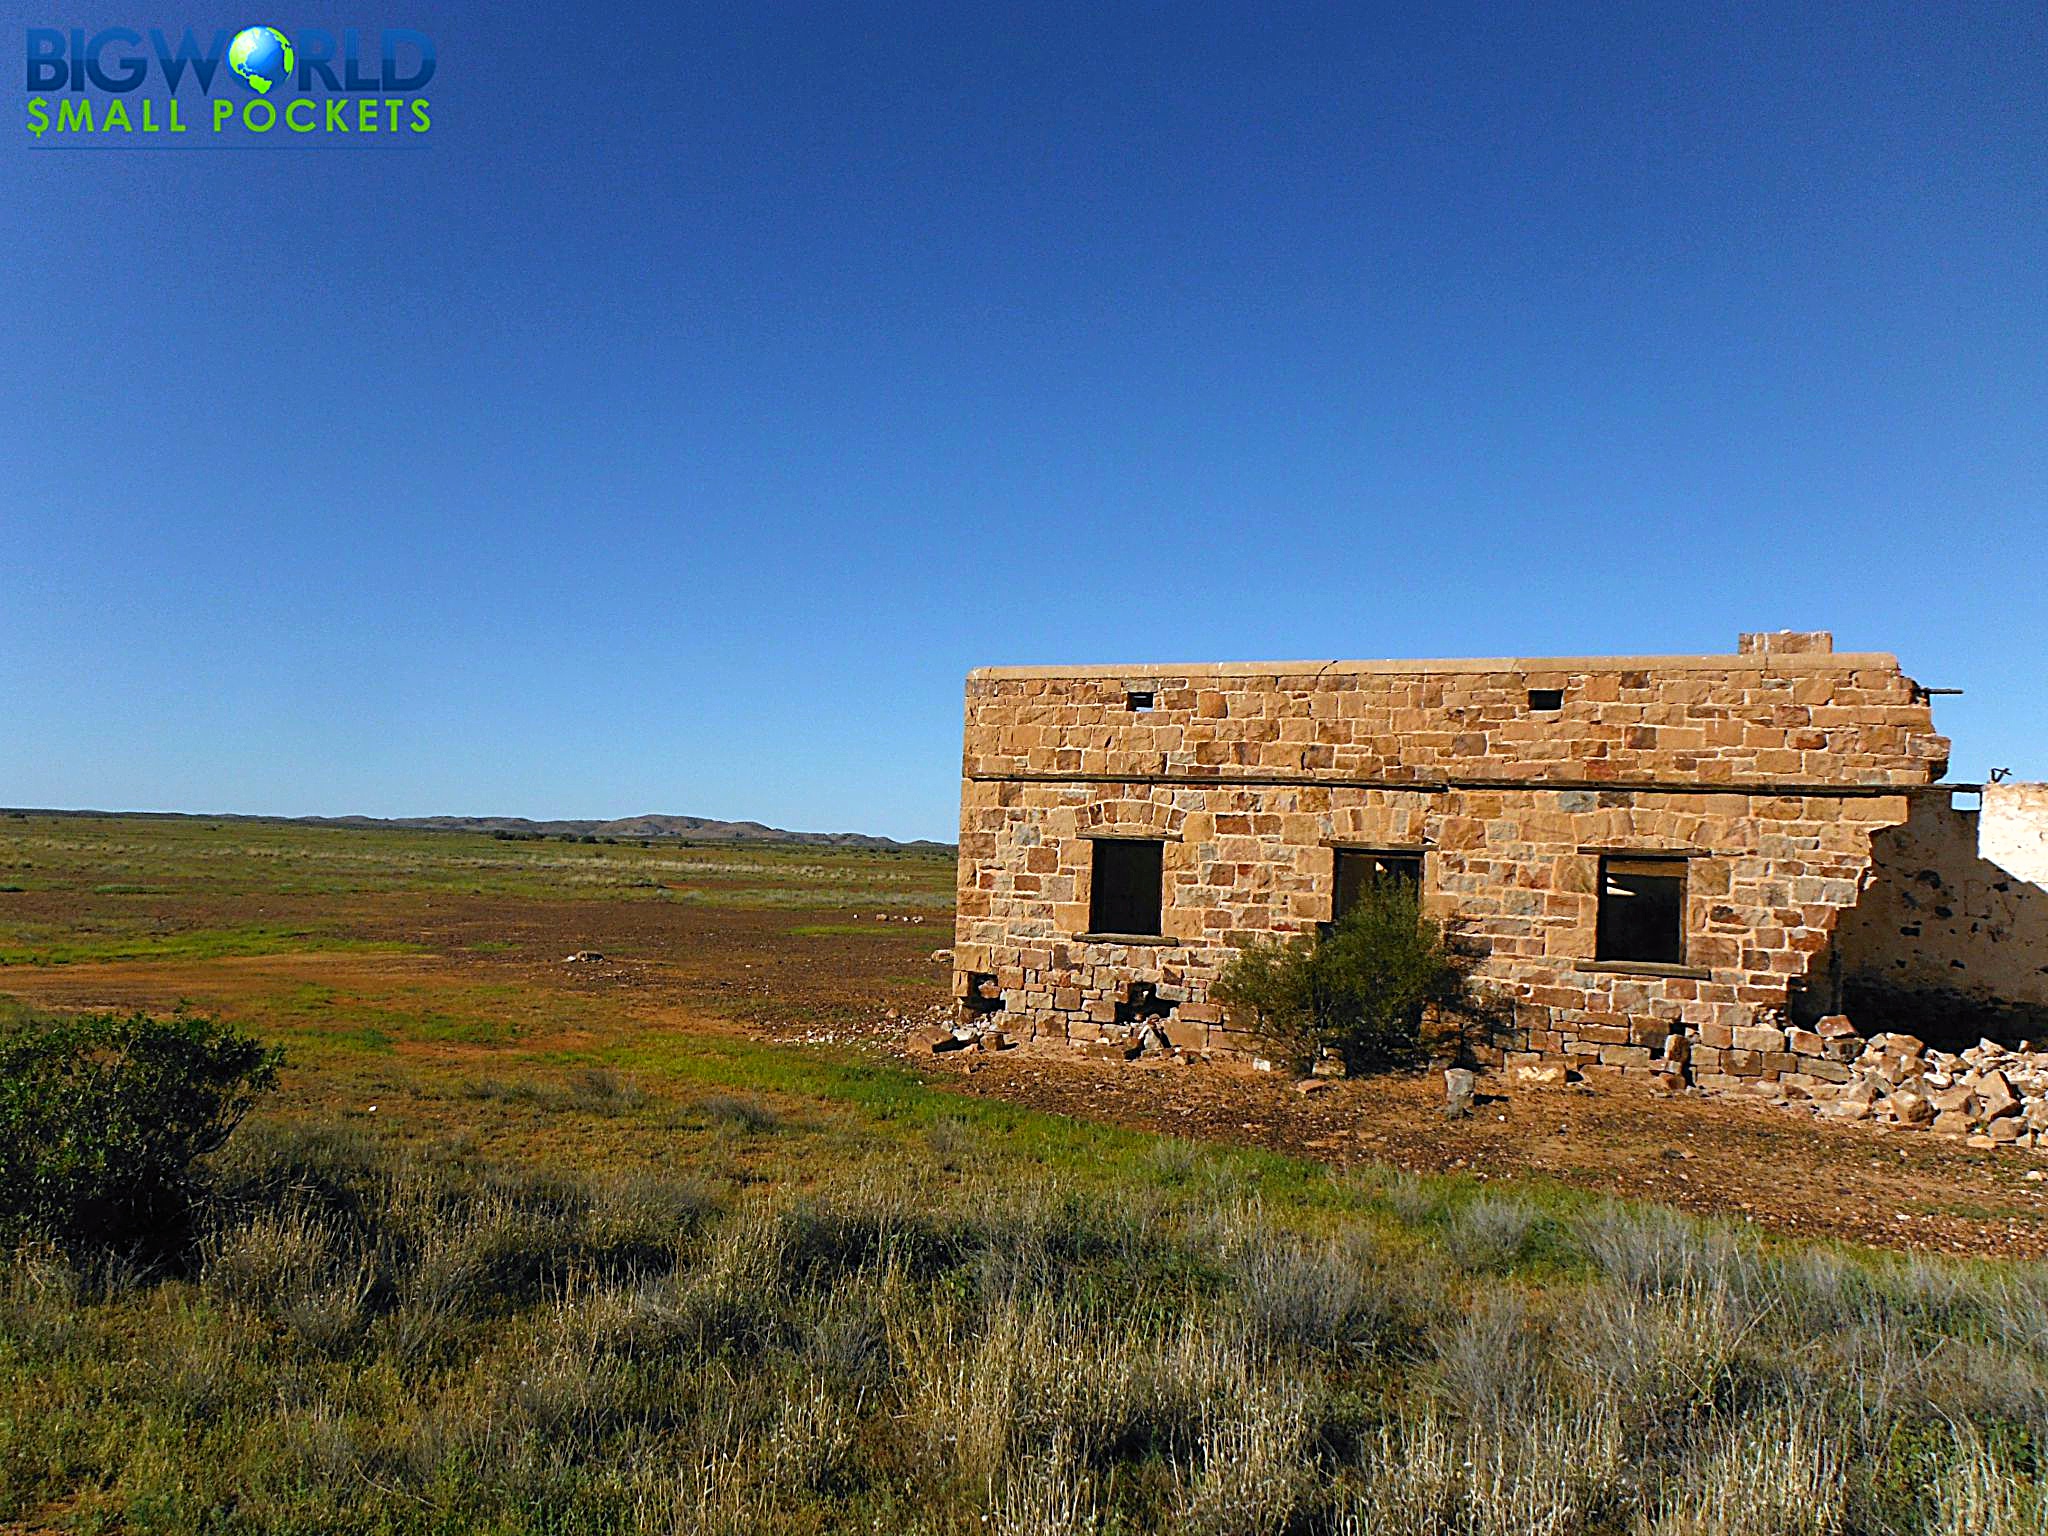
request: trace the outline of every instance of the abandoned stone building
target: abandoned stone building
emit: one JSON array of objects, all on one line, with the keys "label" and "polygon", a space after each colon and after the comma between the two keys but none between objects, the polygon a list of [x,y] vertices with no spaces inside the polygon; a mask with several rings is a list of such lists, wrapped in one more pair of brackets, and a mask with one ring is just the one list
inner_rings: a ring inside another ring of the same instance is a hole
[{"label": "abandoned stone building", "polygon": [[[1807,1025],[1847,1008],[1923,1030],[2042,1029],[2048,1018],[2048,903],[2039,786],[1987,786],[1981,811],[1942,781],[1950,748],[1932,722],[1929,693],[1886,654],[1837,654],[1827,633],[1745,634],[1736,655],[977,669],[966,687],[955,989],[964,1012],[996,1014],[1011,1035],[1091,1041],[1144,1020],[1184,1052],[1255,1051],[1208,992],[1237,943],[1333,921],[1368,877],[1414,879],[1427,908],[1480,957],[1476,979],[1513,1002],[1518,1050],[1596,1078],[1648,1073],[1682,1036],[1689,1074],[1704,1086],[1823,1069]],[[2011,849],[1981,848],[1994,821]]]}]

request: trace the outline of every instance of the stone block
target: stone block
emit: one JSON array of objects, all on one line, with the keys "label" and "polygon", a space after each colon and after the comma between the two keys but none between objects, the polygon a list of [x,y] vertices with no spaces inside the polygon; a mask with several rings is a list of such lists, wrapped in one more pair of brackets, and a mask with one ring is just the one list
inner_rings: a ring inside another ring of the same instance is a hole
[{"label": "stone block", "polygon": [[1979,1116],[1985,1120],[1994,1120],[2018,1111],[2020,1101],[2009,1080],[2001,1070],[1993,1069],[1980,1073],[1974,1088]]},{"label": "stone block", "polygon": [[1967,1111],[1972,1095],[1971,1088],[1957,1084],[1932,1091],[1928,1096],[1938,1114]]},{"label": "stone block", "polygon": [[1935,1111],[1925,1096],[1905,1087],[1893,1091],[1886,1099],[1893,1116],[1900,1124],[1915,1125],[1932,1121],[1935,1117]]},{"label": "stone block", "polygon": [[1655,1059],[1654,1053],[1645,1046],[1605,1045],[1599,1050],[1599,1062],[1607,1066],[1648,1068]]}]

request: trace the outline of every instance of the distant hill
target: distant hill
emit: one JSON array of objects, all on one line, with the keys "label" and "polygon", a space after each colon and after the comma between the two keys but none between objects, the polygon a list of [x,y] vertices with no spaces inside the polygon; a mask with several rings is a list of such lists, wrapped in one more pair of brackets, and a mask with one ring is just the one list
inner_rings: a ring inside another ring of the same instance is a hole
[{"label": "distant hill", "polygon": [[950,853],[955,845],[928,840],[902,841],[880,836],[848,832],[798,832],[772,827],[756,821],[728,821],[680,815],[648,814],[608,820],[534,820],[518,817],[478,816],[444,816],[381,818],[356,815],[287,817],[262,815],[24,809],[18,814],[90,817],[131,816],[153,819],[187,819],[373,829],[378,828],[462,832],[529,837],[593,836],[646,840],[667,839],[691,843],[751,843]]}]

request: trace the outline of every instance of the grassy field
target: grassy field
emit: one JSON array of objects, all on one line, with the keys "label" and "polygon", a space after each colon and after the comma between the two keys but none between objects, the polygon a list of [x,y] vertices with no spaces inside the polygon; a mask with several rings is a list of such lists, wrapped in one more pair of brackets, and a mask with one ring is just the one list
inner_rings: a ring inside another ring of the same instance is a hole
[{"label": "grassy field", "polygon": [[2048,1270],[1784,1240],[1540,1180],[1436,1178],[1168,1136],[959,1092],[876,1051],[777,1044],[778,1031],[942,1002],[951,864],[927,856],[515,843],[466,836],[35,818],[1,827],[0,1014],[94,1007],[205,1008],[287,1046],[284,1086],[221,1156],[206,1233],[183,1272],[157,1276],[17,1254],[0,1289],[0,1529],[170,1531],[1288,1532],[2043,1533],[2048,1525]]}]

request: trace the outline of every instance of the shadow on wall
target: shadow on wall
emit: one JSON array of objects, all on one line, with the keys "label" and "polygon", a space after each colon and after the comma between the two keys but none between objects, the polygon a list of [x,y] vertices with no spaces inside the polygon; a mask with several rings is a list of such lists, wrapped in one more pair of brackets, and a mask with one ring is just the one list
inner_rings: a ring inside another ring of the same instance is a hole
[{"label": "shadow on wall", "polygon": [[[1947,794],[1915,795],[1907,822],[1874,835],[1872,880],[1856,906],[1842,914],[1831,951],[1803,996],[1793,998],[1794,1015],[1845,1011],[1864,1035],[1895,1029],[1948,1049],[1986,1036],[2005,1044],[2048,1039],[2048,891],[2034,860],[2009,854],[2014,827],[2038,840],[2048,829],[2048,799],[2035,784],[1987,787],[1984,811],[1957,809]],[[1998,837],[1988,837],[1987,817],[1998,822]],[[1998,850],[2002,863],[1985,855]]]}]

